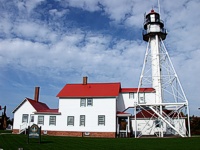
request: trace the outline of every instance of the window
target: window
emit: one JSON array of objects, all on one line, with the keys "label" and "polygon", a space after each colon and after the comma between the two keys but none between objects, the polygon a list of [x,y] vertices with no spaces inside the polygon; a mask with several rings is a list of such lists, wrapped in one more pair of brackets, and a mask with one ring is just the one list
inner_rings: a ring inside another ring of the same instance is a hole
[{"label": "window", "polygon": [[38,124],[40,124],[44,125],[44,116],[38,116]]},{"label": "window", "polygon": [[98,118],[98,125],[105,125],[105,115],[99,115]]},{"label": "window", "polygon": [[56,125],[56,116],[50,116],[49,119],[49,125]]},{"label": "window", "polygon": [[80,107],[85,107],[86,105],[86,99],[85,98],[81,98],[80,103]]},{"label": "window", "polygon": [[31,115],[31,122],[34,122],[34,117],[35,116]]},{"label": "window", "polygon": [[134,93],[129,93],[129,99],[134,99]]},{"label": "window", "polygon": [[139,93],[139,103],[145,103],[145,94],[143,93]]},{"label": "window", "polygon": [[[80,101],[80,107],[86,107],[86,98],[81,98]],[[93,99],[91,98],[87,98],[87,106],[93,106]]]},{"label": "window", "polygon": [[85,126],[85,115],[80,115],[80,126]]},{"label": "window", "polygon": [[93,99],[92,98],[88,98],[87,101],[87,106],[93,106]]},{"label": "window", "polygon": [[22,117],[22,124],[24,122],[28,123],[28,114],[23,114]]},{"label": "window", "polygon": [[153,121],[155,122],[155,127],[161,128],[160,127],[162,126],[162,122],[161,121],[157,119],[158,120]]},{"label": "window", "polygon": [[67,121],[67,125],[69,126],[70,125],[74,126],[74,116],[68,116]]}]

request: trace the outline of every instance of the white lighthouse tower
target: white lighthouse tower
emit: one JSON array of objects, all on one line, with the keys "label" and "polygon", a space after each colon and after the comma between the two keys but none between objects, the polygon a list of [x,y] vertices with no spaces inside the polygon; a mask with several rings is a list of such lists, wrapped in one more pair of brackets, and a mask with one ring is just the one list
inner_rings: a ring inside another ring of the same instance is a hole
[{"label": "white lighthouse tower", "polygon": [[[148,42],[141,74],[138,87],[138,95],[137,99],[134,103],[135,109],[135,137],[142,136],[141,132],[142,133],[152,132],[159,137],[163,137],[169,135],[178,135],[182,137],[190,136],[189,110],[188,102],[180,82],[173,66],[170,58],[163,42],[167,35],[166,29],[164,27],[164,22],[160,18],[160,14],[152,10],[146,15],[145,13],[144,21],[143,40]],[[137,131],[138,127],[138,122],[137,114],[142,112],[146,112],[142,114],[146,120],[146,125],[143,125],[143,130],[147,130],[148,125],[148,131],[140,132]],[[155,89],[154,93],[154,97],[147,97],[139,91],[140,88],[144,88],[147,87],[152,87]],[[149,123],[153,121],[153,125]]]}]

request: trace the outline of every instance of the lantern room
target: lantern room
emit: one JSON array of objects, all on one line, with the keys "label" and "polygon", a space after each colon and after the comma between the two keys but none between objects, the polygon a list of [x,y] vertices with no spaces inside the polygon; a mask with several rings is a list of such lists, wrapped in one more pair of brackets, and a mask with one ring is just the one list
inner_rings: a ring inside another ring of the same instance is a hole
[{"label": "lantern room", "polygon": [[150,37],[157,35],[159,35],[159,38],[160,36],[163,41],[166,37],[167,33],[166,34],[166,29],[164,28],[164,24],[162,20],[160,18],[160,14],[154,11],[155,10],[150,10],[152,11],[146,15],[144,19],[144,25],[143,36],[143,40],[148,42]]}]

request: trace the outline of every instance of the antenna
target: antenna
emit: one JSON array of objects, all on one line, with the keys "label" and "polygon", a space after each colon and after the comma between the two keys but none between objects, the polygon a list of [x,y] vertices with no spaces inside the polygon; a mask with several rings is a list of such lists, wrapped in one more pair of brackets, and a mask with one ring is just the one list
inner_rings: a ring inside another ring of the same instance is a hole
[{"label": "antenna", "polygon": [[160,10],[160,1],[158,0],[158,10],[160,15],[161,15]]}]

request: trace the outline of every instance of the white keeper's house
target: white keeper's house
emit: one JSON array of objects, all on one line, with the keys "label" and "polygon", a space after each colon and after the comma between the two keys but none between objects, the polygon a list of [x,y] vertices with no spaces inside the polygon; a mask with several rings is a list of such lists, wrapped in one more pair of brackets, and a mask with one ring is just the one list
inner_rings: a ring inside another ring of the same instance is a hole
[{"label": "white keeper's house", "polygon": [[[147,127],[145,124],[149,118],[142,115],[146,112],[137,112],[137,123],[134,119],[135,117],[131,113],[127,113],[127,110],[134,107],[134,102],[137,96],[142,103],[151,103],[155,98],[155,90],[152,88],[143,88],[139,89],[139,94],[137,94],[138,88],[121,88],[121,84],[119,82],[113,83],[87,83],[87,77],[83,77],[83,83],[77,84],[66,84],[57,95],[59,99],[59,104],[57,109],[50,109],[46,104],[39,101],[39,87],[35,87],[35,94],[34,99],[26,98],[13,110],[14,116],[13,133],[18,134],[25,132],[28,127],[34,124],[36,124],[42,128],[42,134],[62,136],[95,137],[107,137],[111,138],[120,137],[128,137],[133,136],[135,128],[135,121],[137,124],[137,130],[138,134],[147,135],[155,135],[159,131],[159,127],[156,123],[157,120],[152,121],[152,117],[156,114],[147,114],[151,119]],[[165,130],[165,134],[171,134],[170,129],[164,124]],[[151,126],[151,131],[148,130],[148,126]],[[182,133],[186,132],[183,128]],[[156,126],[154,127],[152,131],[152,126]],[[184,124],[184,119],[182,120]]]}]

